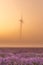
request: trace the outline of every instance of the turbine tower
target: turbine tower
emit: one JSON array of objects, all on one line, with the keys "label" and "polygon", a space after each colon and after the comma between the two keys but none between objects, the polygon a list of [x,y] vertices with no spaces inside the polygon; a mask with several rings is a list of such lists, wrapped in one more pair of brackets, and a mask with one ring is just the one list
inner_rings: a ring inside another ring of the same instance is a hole
[{"label": "turbine tower", "polygon": [[21,15],[20,24],[20,42],[22,39],[22,27],[23,21],[23,17]]}]

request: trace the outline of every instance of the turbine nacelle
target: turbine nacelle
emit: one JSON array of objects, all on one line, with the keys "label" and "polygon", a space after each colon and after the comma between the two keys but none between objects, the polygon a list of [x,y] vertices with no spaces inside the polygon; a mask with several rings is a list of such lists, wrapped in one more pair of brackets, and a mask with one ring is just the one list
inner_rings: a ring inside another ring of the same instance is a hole
[{"label": "turbine nacelle", "polygon": [[23,23],[23,20],[20,20],[21,23]]},{"label": "turbine nacelle", "polygon": [[23,18],[21,16],[20,22],[23,23]]}]

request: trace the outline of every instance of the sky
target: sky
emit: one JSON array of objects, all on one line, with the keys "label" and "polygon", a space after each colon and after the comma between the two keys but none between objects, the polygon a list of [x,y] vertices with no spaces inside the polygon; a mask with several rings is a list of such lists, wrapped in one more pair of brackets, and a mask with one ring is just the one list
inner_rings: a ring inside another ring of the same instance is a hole
[{"label": "sky", "polygon": [[23,19],[22,28],[22,41],[20,41],[24,43],[23,44],[23,45],[28,44],[26,45],[33,45],[31,44],[36,45],[36,44],[41,45],[39,44],[43,45],[43,0],[0,0],[0,45],[2,42],[2,46],[6,41],[6,43],[10,43],[10,41],[12,45],[12,43],[15,44],[15,43],[13,42],[18,42],[16,44],[17,46],[17,44],[22,45],[22,44],[23,43],[19,43],[20,39],[20,21],[19,21],[22,15]]}]

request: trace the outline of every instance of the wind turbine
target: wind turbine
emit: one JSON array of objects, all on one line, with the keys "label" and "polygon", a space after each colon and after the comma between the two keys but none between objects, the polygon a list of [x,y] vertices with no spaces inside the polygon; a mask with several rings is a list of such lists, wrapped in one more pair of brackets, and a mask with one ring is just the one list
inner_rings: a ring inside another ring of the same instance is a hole
[{"label": "wind turbine", "polygon": [[22,39],[22,26],[23,22],[23,18],[22,15],[20,21],[19,19],[20,23],[20,42]]}]

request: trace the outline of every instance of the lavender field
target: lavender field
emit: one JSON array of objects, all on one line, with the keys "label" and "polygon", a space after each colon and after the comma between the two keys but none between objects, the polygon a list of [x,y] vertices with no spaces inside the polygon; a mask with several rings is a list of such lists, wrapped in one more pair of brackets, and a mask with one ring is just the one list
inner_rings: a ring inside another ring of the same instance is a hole
[{"label": "lavender field", "polygon": [[0,48],[0,65],[43,65],[43,48]]}]

